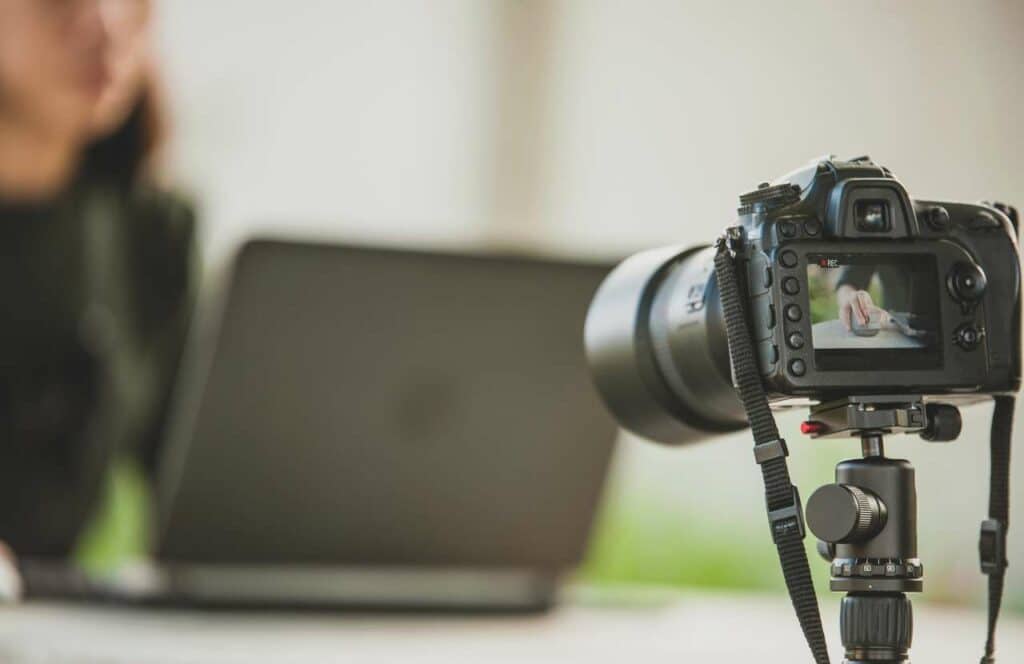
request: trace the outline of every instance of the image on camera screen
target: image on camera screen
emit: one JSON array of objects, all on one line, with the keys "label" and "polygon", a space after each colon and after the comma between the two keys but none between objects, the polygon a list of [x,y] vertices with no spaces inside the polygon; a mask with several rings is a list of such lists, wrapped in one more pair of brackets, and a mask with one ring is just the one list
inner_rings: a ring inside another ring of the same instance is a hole
[{"label": "image on camera screen", "polygon": [[812,340],[815,351],[927,351],[936,349],[938,318],[934,259],[925,255],[808,255],[808,283],[812,329]]}]

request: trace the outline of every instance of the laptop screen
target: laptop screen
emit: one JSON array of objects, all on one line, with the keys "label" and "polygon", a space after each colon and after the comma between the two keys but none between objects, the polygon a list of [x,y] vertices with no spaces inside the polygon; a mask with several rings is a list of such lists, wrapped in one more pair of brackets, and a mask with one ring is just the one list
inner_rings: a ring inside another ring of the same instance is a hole
[{"label": "laptop screen", "polygon": [[459,255],[260,241],[247,244],[236,262],[216,338],[201,376],[182,401],[195,407],[183,408],[162,479],[160,556],[166,561],[247,564],[423,565],[563,568],[580,560],[609,460],[616,429],[592,388],[583,353],[582,329],[588,303],[610,266],[534,259]]}]

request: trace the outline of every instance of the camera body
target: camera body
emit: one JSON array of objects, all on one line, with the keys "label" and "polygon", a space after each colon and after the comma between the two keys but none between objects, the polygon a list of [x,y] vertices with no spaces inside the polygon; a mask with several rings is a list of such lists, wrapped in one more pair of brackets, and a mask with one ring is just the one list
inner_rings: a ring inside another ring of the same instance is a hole
[{"label": "camera body", "polygon": [[[829,394],[900,393],[942,394],[1017,391],[1020,380],[1019,301],[1020,274],[1016,232],[1005,213],[983,205],[911,200],[903,186],[886,170],[862,158],[852,162],[825,161],[741,197],[740,219],[747,232],[747,289],[751,328],[758,343],[757,352],[765,383],[774,393],[828,398]],[[882,303],[891,323],[888,342],[878,340],[879,325],[864,334],[854,311],[849,331],[833,324],[829,335],[827,301],[834,282],[854,288],[858,279],[865,290],[894,291]]]},{"label": "camera body", "polygon": [[[745,268],[745,306],[763,381],[773,400],[802,397],[823,401],[836,397],[895,394],[972,395],[1016,392],[1020,383],[1020,274],[1015,211],[1008,207],[914,200],[887,169],[864,157],[851,160],[824,158],[740,197],[739,220],[742,239],[734,245]],[[678,247],[639,253],[617,267],[598,291],[587,318],[586,343],[595,381],[611,410],[626,427],[655,440],[681,443],[693,438],[693,429],[709,431],[740,428],[746,420],[732,385],[722,309],[713,267],[714,247],[683,249]]]}]

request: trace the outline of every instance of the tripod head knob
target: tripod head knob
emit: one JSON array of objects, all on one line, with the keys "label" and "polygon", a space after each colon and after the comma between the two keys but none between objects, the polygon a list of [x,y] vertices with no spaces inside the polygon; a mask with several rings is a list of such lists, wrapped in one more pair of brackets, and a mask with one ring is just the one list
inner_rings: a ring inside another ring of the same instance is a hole
[{"label": "tripod head knob", "polygon": [[948,442],[956,440],[962,430],[962,421],[959,409],[952,405],[939,403],[928,403],[926,407],[926,416],[927,424],[920,434],[921,438],[929,442]]},{"label": "tripod head knob", "polygon": [[813,533],[821,540],[828,543],[848,543],[864,541],[876,535],[885,525],[887,514],[885,504],[873,493],[855,486],[842,484],[830,484],[819,488],[809,499],[806,510],[806,523]]}]

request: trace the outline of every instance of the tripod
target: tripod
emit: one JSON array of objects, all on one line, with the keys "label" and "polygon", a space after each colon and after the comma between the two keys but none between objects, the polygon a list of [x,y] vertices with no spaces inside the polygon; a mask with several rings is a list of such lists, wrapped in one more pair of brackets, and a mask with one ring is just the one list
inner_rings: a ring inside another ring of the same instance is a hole
[{"label": "tripod", "polygon": [[895,432],[918,432],[927,440],[936,442],[954,440],[961,430],[960,415],[955,407],[943,404],[924,404],[918,396],[852,397],[815,406],[801,430],[816,437],[852,436],[861,438],[862,458],[840,461],[835,470],[835,483],[821,487],[807,500],[806,524],[819,539],[819,553],[831,563],[831,590],[846,593],[840,607],[840,630],[847,664],[895,664],[907,661],[913,630],[912,604],[906,594],[923,590],[923,569],[917,550],[915,470],[909,461],[885,457],[883,435]]}]

